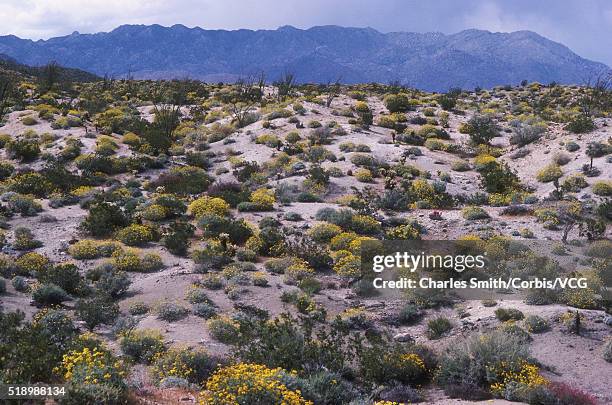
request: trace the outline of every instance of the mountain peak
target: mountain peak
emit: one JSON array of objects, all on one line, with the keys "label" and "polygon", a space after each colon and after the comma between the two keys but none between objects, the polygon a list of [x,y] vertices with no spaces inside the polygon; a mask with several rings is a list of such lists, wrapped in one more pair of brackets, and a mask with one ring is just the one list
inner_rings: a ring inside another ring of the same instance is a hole
[{"label": "mountain peak", "polygon": [[263,70],[270,81],[274,80],[286,71],[292,71],[300,82],[326,82],[341,77],[345,83],[398,81],[424,90],[445,91],[452,87],[472,88],[517,83],[523,80],[543,82],[581,83],[588,74],[608,69],[605,65],[581,58],[566,47],[529,30],[504,33],[469,28],[456,34],[395,32],[382,33],[370,27],[361,28],[332,25],[317,26],[306,29],[285,25],[275,30],[209,30],[177,24],[171,26],[131,24],[119,26],[110,32],[91,35],[75,32],[68,36],[33,42],[12,36],[0,37],[0,52],[29,65],[42,65],[54,59],[63,65],[89,71],[99,75],[110,74],[123,77],[128,71],[136,78],[170,78],[187,76],[197,79],[218,81],[221,76],[229,80]]}]

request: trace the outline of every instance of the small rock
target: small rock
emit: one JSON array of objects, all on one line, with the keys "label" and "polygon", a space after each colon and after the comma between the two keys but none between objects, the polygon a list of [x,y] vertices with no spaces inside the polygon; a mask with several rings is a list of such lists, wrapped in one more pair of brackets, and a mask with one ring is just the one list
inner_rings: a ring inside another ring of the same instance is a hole
[{"label": "small rock", "polygon": [[399,333],[394,336],[393,339],[398,342],[413,342],[414,340],[414,338],[408,333]]}]

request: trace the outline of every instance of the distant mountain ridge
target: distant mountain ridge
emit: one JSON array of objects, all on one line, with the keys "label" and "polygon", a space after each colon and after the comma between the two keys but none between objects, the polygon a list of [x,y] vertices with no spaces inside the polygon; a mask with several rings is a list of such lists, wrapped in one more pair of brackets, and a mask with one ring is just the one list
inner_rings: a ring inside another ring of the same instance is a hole
[{"label": "distant mountain ridge", "polygon": [[[7,74],[15,76],[15,75],[28,76],[38,78],[43,74],[44,67],[36,66],[30,66],[20,63],[13,58],[4,54],[0,53],[0,75]],[[101,79],[99,76],[79,69],[57,66],[58,81],[87,82],[97,81]]]},{"label": "distant mountain ridge", "polygon": [[130,75],[135,78],[174,78],[187,77],[209,81],[231,81],[241,76],[264,72],[269,80],[275,80],[285,71],[293,72],[299,82],[327,82],[339,79],[345,83],[398,81],[403,84],[427,90],[446,91],[451,87],[474,88],[517,83],[523,80],[580,84],[594,74],[609,69],[606,65],[582,58],[565,46],[528,31],[497,33],[472,29],[453,34],[396,32],[382,33],[370,28],[353,28],[334,26],[318,26],[303,30],[288,25],[272,30],[207,30],[176,25],[169,27],[157,25],[123,25],[108,33],[82,34],[76,32],[67,36],[35,41],[10,36],[0,36],[0,52],[28,65],[41,65],[55,59],[61,65],[119,78]]}]

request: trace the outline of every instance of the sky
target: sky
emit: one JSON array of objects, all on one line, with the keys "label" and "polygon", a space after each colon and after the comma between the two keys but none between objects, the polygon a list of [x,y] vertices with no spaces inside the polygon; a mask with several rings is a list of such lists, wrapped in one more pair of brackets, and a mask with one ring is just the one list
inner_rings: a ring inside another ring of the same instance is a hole
[{"label": "sky", "polygon": [[475,28],[498,32],[509,32],[519,30],[531,30],[567,46],[581,56],[612,66],[612,0],[221,0],[0,0],[0,35],[12,34],[23,38],[38,39],[67,35],[75,31],[86,33],[109,31],[123,24],[149,24],[198,26],[207,29],[274,29],[284,25],[306,28],[317,25],[335,25],[374,28],[382,32],[398,31],[455,33],[464,29]]}]

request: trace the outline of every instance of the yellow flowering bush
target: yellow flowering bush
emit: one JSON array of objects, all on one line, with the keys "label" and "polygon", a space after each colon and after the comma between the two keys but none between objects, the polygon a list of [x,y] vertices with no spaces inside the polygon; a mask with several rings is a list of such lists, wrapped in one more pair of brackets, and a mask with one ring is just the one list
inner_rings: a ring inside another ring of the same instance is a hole
[{"label": "yellow flowering bush", "polygon": [[329,243],[331,239],[341,233],[342,229],[338,226],[334,224],[326,223],[319,223],[310,228],[307,233],[315,242],[322,243]]},{"label": "yellow flowering bush", "polygon": [[18,274],[33,274],[44,271],[44,270],[50,263],[48,258],[38,253],[34,252],[28,252],[21,256],[15,260],[15,264]]},{"label": "yellow flowering bush", "polygon": [[140,250],[132,249],[121,249],[113,252],[111,262],[117,269],[117,270],[129,272],[150,272],[158,270],[163,267],[163,263],[161,257],[154,253],[149,253],[141,254]]},{"label": "yellow flowering bush", "polygon": [[506,362],[502,361],[496,364],[487,367],[488,372],[496,376],[496,381],[491,384],[490,388],[492,393],[497,396],[506,397],[508,396],[507,390],[528,390],[550,383],[545,378],[540,375],[538,367],[523,360],[518,366],[513,366]]},{"label": "yellow flowering bush", "polygon": [[346,250],[349,248],[349,244],[355,239],[359,238],[357,234],[352,232],[342,232],[332,238],[329,245],[331,250],[335,251],[342,250]]},{"label": "yellow flowering bush", "polygon": [[269,190],[265,188],[261,188],[251,193],[250,201],[258,206],[258,209],[263,210],[272,210],[275,199],[273,191]]},{"label": "yellow flowering bush", "polygon": [[263,404],[304,405],[309,405],[313,403],[304,399],[299,390],[293,390],[287,387],[284,382],[291,374],[280,368],[271,369],[263,365],[241,363],[223,368],[213,374],[206,383],[206,390],[201,394],[200,405],[240,405]]},{"label": "yellow flowering bush", "polygon": [[60,372],[65,380],[74,383],[97,384],[105,384],[120,387],[125,387],[124,379],[127,370],[123,363],[115,358],[110,351],[103,347],[99,346],[90,347],[86,346],[81,349],[71,351],[65,354],[62,359],[61,366],[55,370]]},{"label": "yellow flowering bush", "polygon": [[137,224],[132,224],[118,231],[115,236],[119,240],[125,244],[129,246],[141,246],[154,239],[154,234],[152,230],[149,226]]},{"label": "yellow flowering bush", "polygon": [[[333,265],[333,270],[339,275],[345,277],[359,277],[361,274],[361,266],[360,257],[349,252],[348,254],[340,255]],[[348,252],[346,251],[339,251],[342,252]]]},{"label": "yellow flowering bush", "polygon": [[189,204],[188,209],[190,214],[197,218],[201,217],[207,214],[215,214],[221,216],[225,216],[229,214],[230,205],[226,201],[221,198],[215,197],[204,196],[195,200]]},{"label": "yellow flowering bush", "polygon": [[290,284],[294,284],[309,276],[313,275],[315,271],[309,265],[306,261],[298,258],[293,258],[293,264],[289,265],[284,271],[284,279],[285,283]]}]

